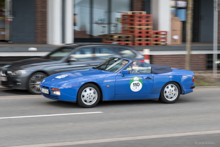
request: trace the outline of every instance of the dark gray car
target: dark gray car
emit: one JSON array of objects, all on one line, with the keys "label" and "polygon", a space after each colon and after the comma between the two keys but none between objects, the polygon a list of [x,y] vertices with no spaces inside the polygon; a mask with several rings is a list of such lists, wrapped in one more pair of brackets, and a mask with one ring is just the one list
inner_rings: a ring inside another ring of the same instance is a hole
[{"label": "dark gray car", "polygon": [[131,48],[131,47],[114,44],[72,44],[74,45],[69,45],[61,47],[53,51],[47,55],[41,58],[34,58],[17,61],[3,67],[0,73],[0,77],[1,85],[7,87],[14,89],[18,89],[29,90],[29,92],[36,94],[40,93],[40,84],[43,79],[48,76],[57,73],[76,70],[82,70],[90,68],[97,65],[110,57],[115,56],[130,58],[134,58],[138,60],[144,59],[144,57],[139,53]]}]

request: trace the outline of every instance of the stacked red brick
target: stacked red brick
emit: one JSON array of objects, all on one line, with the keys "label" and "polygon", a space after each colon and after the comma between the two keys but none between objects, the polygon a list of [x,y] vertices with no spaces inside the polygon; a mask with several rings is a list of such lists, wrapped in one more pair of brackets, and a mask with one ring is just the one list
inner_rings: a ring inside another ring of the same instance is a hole
[{"label": "stacked red brick", "polygon": [[153,29],[152,20],[152,15],[146,14],[146,12],[144,11],[125,11],[123,12],[122,13],[122,34],[126,34],[133,35],[134,37],[134,45],[137,46],[147,46],[152,45],[151,39],[152,37],[152,27]]},{"label": "stacked red brick", "polygon": [[118,34],[107,34],[103,36],[103,43],[116,43],[121,45],[125,45],[132,46],[133,44],[133,37],[132,35]]}]

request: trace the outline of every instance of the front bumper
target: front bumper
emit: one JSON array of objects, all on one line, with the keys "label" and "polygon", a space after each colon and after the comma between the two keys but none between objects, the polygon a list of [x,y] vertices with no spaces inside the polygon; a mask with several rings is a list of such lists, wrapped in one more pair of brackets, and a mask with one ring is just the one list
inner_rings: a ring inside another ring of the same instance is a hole
[{"label": "front bumper", "polygon": [[56,95],[52,93],[51,88],[55,88],[59,89],[58,87],[52,87],[48,85],[41,84],[41,88],[44,88],[49,90],[49,94],[42,93],[42,90],[41,92],[44,97],[54,100],[65,101],[76,102],[76,92],[75,90],[71,88],[67,89],[60,89],[60,94],[61,95]]},{"label": "front bumper", "polygon": [[25,90],[27,89],[27,78],[25,77],[20,77],[12,76],[6,75],[8,76],[1,76],[7,79],[6,81],[0,81],[2,86],[14,89],[18,89]]}]

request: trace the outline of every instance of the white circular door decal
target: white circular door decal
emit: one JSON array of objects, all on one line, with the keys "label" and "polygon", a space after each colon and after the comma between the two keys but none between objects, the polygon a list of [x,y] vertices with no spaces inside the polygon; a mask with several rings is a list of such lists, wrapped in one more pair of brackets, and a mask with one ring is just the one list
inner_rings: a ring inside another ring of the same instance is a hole
[{"label": "white circular door decal", "polygon": [[141,78],[136,76],[134,77],[130,80],[130,88],[133,92],[137,92],[141,90],[143,86],[143,82]]}]

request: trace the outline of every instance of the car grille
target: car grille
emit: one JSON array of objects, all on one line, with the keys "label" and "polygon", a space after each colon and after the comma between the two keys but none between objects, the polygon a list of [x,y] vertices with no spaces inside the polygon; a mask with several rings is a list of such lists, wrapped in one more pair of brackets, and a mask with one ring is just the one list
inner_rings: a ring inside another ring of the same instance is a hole
[{"label": "car grille", "polygon": [[44,96],[51,99],[58,100],[59,100],[59,97],[54,95],[47,94],[43,94],[43,96]]}]

